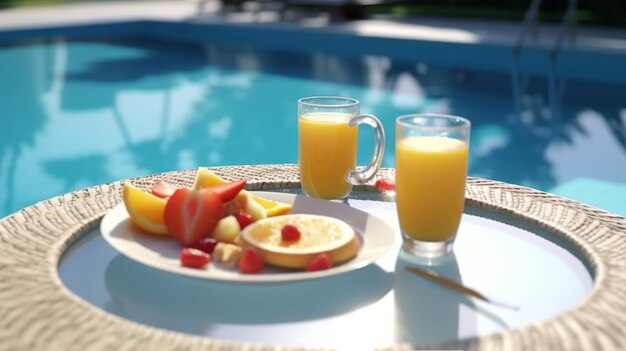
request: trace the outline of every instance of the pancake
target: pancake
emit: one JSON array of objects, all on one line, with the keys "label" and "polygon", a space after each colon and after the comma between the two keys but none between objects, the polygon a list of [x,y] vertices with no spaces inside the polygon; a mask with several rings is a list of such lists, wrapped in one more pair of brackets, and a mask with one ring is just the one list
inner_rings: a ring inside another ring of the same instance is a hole
[{"label": "pancake", "polygon": [[[250,246],[255,248],[266,263],[285,268],[302,269],[315,257],[322,253],[327,253],[335,266],[353,258],[357,253],[360,247],[360,241],[353,228],[344,221],[331,217],[307,214],[290,214],[263,219],[255,222],[244,229],[241,236],[244,246]],[[288,224],[296,226],[302,235],[298,241],[283,241],[281,235],[281,229]]]}]

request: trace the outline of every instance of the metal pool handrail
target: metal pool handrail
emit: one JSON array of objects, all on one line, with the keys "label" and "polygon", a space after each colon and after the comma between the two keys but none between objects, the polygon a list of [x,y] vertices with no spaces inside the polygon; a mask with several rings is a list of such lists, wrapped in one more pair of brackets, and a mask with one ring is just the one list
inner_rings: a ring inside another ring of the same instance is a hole
[{"label": "metal pool handrail", "polygon": [[537,35],[536,31],[538,19],[538,11],[541,4],[543,0],[533,0],[529,6],[525,13],[524,19],[513,50],[513,57],[516,62],[518,59],[522,49],[528,33],[532,27],[535,39]]},{"label": "metal pool handrail", "polygon": [[554,64],[561,49],[566,36],[571,35],[570,39],[575,40],[575,27],[576,23],[575,16],[577,8],[578,0],[569,0],[568,7],[561,23],[557,37],[553,46],[551,50],[550,58],[551,64]]},{"label": "metal pool handrail", "polygon": [[556,62],[559,54],[563,46],[564,41],[567,36],[570,36],[571,40],[575,40],[575,34],[573,31],[576,23],[575,18],[578,0],[569,0],[567,9],[563,17],[558,34],[550,53],[548,71],[548,94],[552,113],[551,124],[552,131],[558,130],[561,119],[561,106],[560,102],[562,97],[564,86],[564,81],[558,79],[556,72]]},{"label": "metal pool handrail", "polygon": [[[552,114],[551,123],[551,129],[558,128],[560,121],[560,107],[559,100],[562,88],[559,84],[555,72],[556,61],[563,46],[564,41],[567,36],[572,34],[576,24],[575,17],[577,8],[578,0],[569,0],[567,8],[558,31],[556,39],[550,50],[548,58],[548,84],[549,100]],[[518,65],[519,59],[527,36],[532,27],[533,32],[536,40],[537,34],[538,11],[543,0],[533,0],[526,11],[516,43],[513,49],[513,63],[511,71],[513,94],[516,114],[519,116],[522,108],[520,98],[524,91],[528,81],[522,81]],[[574,39],[573,34],[570,38]]]}]

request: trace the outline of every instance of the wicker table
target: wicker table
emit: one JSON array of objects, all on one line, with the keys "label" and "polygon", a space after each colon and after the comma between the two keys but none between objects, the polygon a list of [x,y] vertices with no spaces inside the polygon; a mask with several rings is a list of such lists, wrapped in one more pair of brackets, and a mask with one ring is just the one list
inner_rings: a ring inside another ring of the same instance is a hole
[{"label": "wicker table", "polygon": [[[27,208],[3,219],[0,224],[0,350],[71,350],[75,349],[112,350],[158,349],[169,350],[203,349],[212,350],[269,350],[278,348],[227,341],[221,341],[153,328],[117,317],[94,307],[72,294],[60,280],[58,268],[61,257],[74,240],[97,224],[107,211],[121,201],[121,181],[63,195]],[[538,226],[556,235],[577,248],[588,260],[594,275],[593,289],[582,302],[573,309],[546,321],[488,336],[428,345],[389,345],[388,350],[408,350],[416,348],[497,349],[562,349],[617,350],[626,348],[626,226],[626,219],[588,206],[531,189],[482,179],[469,178],[467,190],[467,205],[499,213]],[[293,165],[259,165],[215,168],[215,172],[227,179],[247,179],[250,190],[295,189],[299,187],[297,167]],[[156,178],[165,179],[177,185],[190,186],[195,179],[195,169],[144,177],[132,181],[147,189]],[[371,184],[358,187],[360,191],[376,191]],[[379,176],[391,176],[394,170],[384,169]]]}]

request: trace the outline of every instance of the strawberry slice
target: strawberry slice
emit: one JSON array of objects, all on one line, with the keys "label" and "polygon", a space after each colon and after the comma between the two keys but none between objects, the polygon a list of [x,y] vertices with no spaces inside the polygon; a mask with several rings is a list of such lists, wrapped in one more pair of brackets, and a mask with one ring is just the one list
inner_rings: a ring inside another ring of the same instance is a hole
[{"label": "strawberry slice", "polygon": [[163,198],[169,198],[176,190],[176,188],[170,184],[166,182],[161,180],[156,180],[151,190],[152,194],[158,197]]},{"label": "strawberry slice", "polygon": [[221,202],[226,202],[234,198],[245,186],[247,180],[240,180],[234,182],[212,186],[204,189],[210,190],[216,193],[218,197],[223,201]]},{"label": "strawberry slice", "polygon": [[211,257],[209,254],[197,249],[191,248],[185,248],[180,251],[179,259],[182,266],[193,268],[202,268],[211,262]]},{"label": "strawberry slice", "polygon": [[176,190],[172,196],[168,199],[164,212],[164,223],[171,235],[185,246],[191,246],[203,237],[209,236],[221,218],[223,213],[221,200],[214,192],[207,189],[196,190],[185,188]]},{"label": "strawberry slice", "polygon": [[243,252],[239,262],[239,266],[240,272],[247,274],[254,274],[258,273],[262,271],[264,267],[264,261],[256,251],[252,248],[246,248]]},{"label": "strawberry slice", "polygon": [[254,222],[254,218],[249,214],[245,212],[240,212],[235,216],[242,230],[250,224]]},{"label": "strawberry slice", "polygon": [[329,256],[325,253],[321,253],[315,257],[309,262],[305,268],[305,270],[310,272],[315,271],[325,270],[333,267],[333,264]]},{"label": "strawberry slice", "polygon": [[218,241],[213,238],[205,237],[203,237],[198,241],[191,245],[191,248],[197,249],[209,254],[212,254],[218,242]]}]

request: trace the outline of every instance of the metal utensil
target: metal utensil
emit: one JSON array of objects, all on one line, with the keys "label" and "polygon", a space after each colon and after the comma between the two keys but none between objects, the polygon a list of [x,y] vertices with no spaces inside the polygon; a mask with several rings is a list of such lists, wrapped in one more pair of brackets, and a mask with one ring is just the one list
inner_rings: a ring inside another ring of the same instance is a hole
[{"label": "metal utensil", "polygon": [[501,307],[506,308],[513,310],[519,310],[519,307],[514,305],[495,300],[473,289],[464,286],[454,281],[439,275],[431,271],[421,269],[414,267],[406,267],[406,270],[412,273],[437,283],[443,286],[456,291],[479,299]]}]

